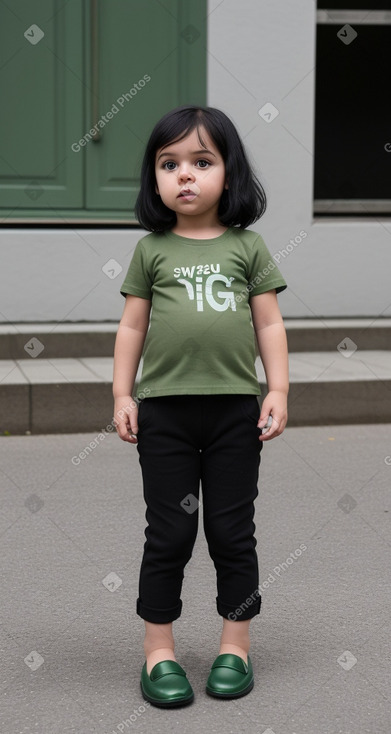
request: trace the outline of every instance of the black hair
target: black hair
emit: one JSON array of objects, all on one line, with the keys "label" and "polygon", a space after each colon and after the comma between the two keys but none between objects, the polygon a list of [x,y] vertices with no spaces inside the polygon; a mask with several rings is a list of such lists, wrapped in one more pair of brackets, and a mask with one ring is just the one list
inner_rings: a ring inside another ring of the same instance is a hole
[{"label": "black hair", "polygon": [[251,167],[242,142],[234,125],[225,113],[215,108],[192,105],[182,105],[165,114],[157,123],[153,129],[147,144],[141,168],[141,184],[135,207],[136,216],[142,227],[150,231],[161,232],[172,229],[176,223],[176,213],[167,207],[156,192],[155,161],[156,153],[160,148],[183,139],[196,128],[201,146],[206,147],[200,136],[200,127],[204,127],[216,145],[225,163],[225,170],[229,188],[223,190],[218,209],[218,217],[221,223],[227,227],[234,226],[244,228],[258,220],[266,211],[266,193]]}]

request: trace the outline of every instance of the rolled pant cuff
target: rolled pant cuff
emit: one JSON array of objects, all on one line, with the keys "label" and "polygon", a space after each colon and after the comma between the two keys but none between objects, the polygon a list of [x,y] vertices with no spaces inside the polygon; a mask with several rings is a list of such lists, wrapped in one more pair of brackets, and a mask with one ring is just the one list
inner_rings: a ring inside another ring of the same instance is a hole
[{"label": "rolled pant cuff", "polygon": [[261,595],[260,595],[254,599],[250,597],[246,600],[244,600],[242,604],[237,606],[229,605],[223,602],[216,596],[216,601],[217,611],[219,615],[232,621],[244,621],[252,618],[260,613],[261,605]]},{"label": "rolled pant cuff", "polygon": [[182,601],[180,601],[178,605],[169,609],[160,609],[148,607],[142,604],[139,598],[137,599],[136,608],[137,614],[146,621],[157,624],[162,624],[169,623],[180,617],[182,609]]}]

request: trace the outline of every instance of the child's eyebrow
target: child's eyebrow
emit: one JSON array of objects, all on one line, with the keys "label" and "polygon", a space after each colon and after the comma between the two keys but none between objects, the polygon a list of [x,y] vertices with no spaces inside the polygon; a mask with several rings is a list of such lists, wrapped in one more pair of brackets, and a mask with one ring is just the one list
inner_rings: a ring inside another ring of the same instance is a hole
[{"label": "child's eyebrow", "polygon": [[[212,157],[216,157],[214,153],[211,151],[207,149],[200,149],[202,150],[193,151],[190,153],[191,155],[208,154],[214,156]],[[167,151],[165,152],[164,152],[159,155],[157,160],[160,160],[161,157],[166,156],[174,157],[178,155],[177,154],[173,152]]]}]

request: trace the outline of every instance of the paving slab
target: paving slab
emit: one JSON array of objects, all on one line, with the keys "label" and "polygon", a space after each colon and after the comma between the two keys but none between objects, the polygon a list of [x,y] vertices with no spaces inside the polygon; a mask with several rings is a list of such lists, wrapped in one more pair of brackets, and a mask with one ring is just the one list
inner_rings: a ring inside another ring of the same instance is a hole
[{"label": "paving slab", "polygon": [[50,360],[37,358],[28,360],[16,360],[17,365],[31,384],[49,384],[67,382],[98,382],[103,381],[79,359],[69,358],[61,358]]},{"label": "paving slab", "polygon": [[154,708],[143,700],[139,685],[143,654],[144,622],[136,614],[139,570],[145,538],[145,510],[137,448],[121,441],[116,434],[83,433],[0,437],[1,481],[0,552],[2,556],[0,727],[6,734],[69,732],[80,734],[107,734],[136,731],[145,734],[197,734],[201,731],[230,734],[247,731],[263,734],[389,734],[391,713],[389,643],[391,587],[387,580],[391,552],[390,525],[391,425],[287,428],[281,436],[263,445],[255,514],[262,611],[251,623],[251,653],[256,685],[249,695],[233,701],[212,700],[205,692],[206,677],[217,653],[222,621],[216,610],[216,580],[203,529],[202,487],[200,497],[199,530],[192,558],[186,566],[182,592],[183,612],[173,625],[177,658],[186,670],[196,694],[192,706],[171,711]]},{"label": "paving slab", "polygon": [[29,384],[29,380],[25,373],[20,367],[15,360],[0,360],[0,385],[4,386],[9,385],[25,384]]}]

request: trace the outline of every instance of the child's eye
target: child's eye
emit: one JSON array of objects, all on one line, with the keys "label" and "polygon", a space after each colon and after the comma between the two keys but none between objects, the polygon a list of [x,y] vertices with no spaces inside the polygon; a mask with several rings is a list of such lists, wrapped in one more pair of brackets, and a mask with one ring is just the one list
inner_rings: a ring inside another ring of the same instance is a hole
[{"label": "child's eye", "polygon": [[[163,163],[162,168],[165,170],[170,171],[174,171],[177,165],[174,161],[167,161]],[[200,159],[196,161],[196,166],[202,168],[202,169],[206,168],[211,165],[210,162],[204,159]]]},{"label": "child's eye", "polygon": [[173,171],[176,165],[174,161],[166,161],[163,165],[163,169]]}]

